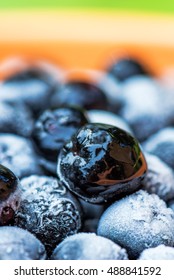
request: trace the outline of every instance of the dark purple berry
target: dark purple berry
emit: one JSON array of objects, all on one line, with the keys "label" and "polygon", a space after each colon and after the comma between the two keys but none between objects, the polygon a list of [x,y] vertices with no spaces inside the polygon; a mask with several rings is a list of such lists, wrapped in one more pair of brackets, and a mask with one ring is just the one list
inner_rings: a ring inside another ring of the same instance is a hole
[{"label": "dark purple berry", "polygon": [[4,166],[0,164],[0,225],[5,225],[13,221],[14,215],[16,210],[18,209],[20,200],[20,186],[18,178],[17,178],[13,172]]},{"label": "dark purple berry", "polygon": [[89,122],[86,117],[84,111],[79,108],[73,107],[65,107],[52,110],[48,110],[43,113],[36,122],[35,127],[33,133],[33,137],[37,145],[42,152],[45,157],[53,161],[57,160],[58,153],[65,143],[66,141],[70,140],[71,136],[82,126]]},{"label": "dark purple berry", "polygon": [[147,75],[148,73],[144,66],[139,63],[140,62],[135,59],[127,57],[129,58],[124,57],[126,58],[121,58],[115,61],[110,67],[107,71],[108,71],[108,73],[115,77],[118,80],[122,82],[129,78],[133,76],[140,75]]},{"label": "dark purple berry", "polygon": [[80,229],[81,225],[81,210],[80,206],[78,202],[74,197],[56,178],[45,176],[40,176],[32,175],[34,176],[27,177],[21,180],[22,195],[21,198],[21,205],[19,209],[15,215],[15,221],[14,225],[22,228],[27,230],[32,233],[44,244],[46,248],[48,253],[50,254],[57,244],[67,236],[76,233]]},{"label": "dark purple berry", "polygon": [[105,94],[97,85],[87,82],[77,81],[73,81],[64,85],[53,95],[52,102],[52,106],[63,106],[67,105],[74,106],[78,106],[83,108],[87,110],[94,109],[107,109],[108,105],[107,99]]},{"label": "dark purple berry", "polygon": [[111,200],[115,200],[122,196],[132,192],[138,189],[146,171],[147,167],[145,159],[143,154],[136,139],[134,138],[127,132],[114,126],[94,123],[95,124],[88,124],[82,127],[63,148],[60,153],[58,159],[58,176],[63,183],[73,192],[80,197],[91,203],[102,203]]}]

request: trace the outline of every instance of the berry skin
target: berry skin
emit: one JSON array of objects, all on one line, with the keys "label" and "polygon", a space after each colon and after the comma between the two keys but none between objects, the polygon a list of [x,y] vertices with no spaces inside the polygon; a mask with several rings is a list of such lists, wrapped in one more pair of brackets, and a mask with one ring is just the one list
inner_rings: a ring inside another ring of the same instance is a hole
[{"label": "berry skin", "polygon": [[148,168],[148,170],[142,182],[142,189],[146,190],[149,193],[153,193],[157,194],[160,198],[167,202],[168,201],[174,197],[174,174],[172,169],[166,164],[156,156],[148,153],[144,153],[147,162]]},{"label": "berry skin", "polygon": [[174,128],[172,127],[167,127],[160,130],[156,133],[152,135],[142,144],[145,151],[152,154],[157,156],[174,170]]},{"label": "berry skin", "polygon": [[105,237],[113,241],[121,246],[127,250],[128,254],[131,259],[136,259],[141,253],[145,249],[157,246],[163,244],[167,246],[174,246],[174,212],[166,206],[165,202],[158,197],[157,195],[153,194],[149,194],[145,191],[141,190],[135,193],[125,197],[120,200],[115,202],[110,206],[106,210],[101,217],[98,226],[97,234]]},{"label": "berry skin", "polygon": [[71,136],[82,126],[88,122],[87,118],[85,115],[84,111],[79,108],[75,107],[65,107],[52,110],[48,110],[42,113],[42,114],[36,122],[33,133],[33,137],[37,145],[44,155],[47,158],[52,161],[57,161],[57,157],[60,150],[62,148],[66,141],[70,140]]},{"label": "berry skin", "polygon": [[22,193],[21,200],[21,205],[19,209],[15,215],[15,220],[14,225],[27,230],[35,235],[45,246],[48,254],[50,254],[57,244],[63,239],[67,236],[76,233],[80,229],[81,225],[81,210],[80,206],[78,202],[74,197],[57,179],[52,177],[42,176],[33,175],[22,179],[21,182]]},{"label": "berry skin", "polygon": [[36,237],[27,231],[17,227],[7,226],[2,226],[4,227],[0,227],[0,260],[42,260],[46,259],[46,254],[44,246]]},{"label": "berry skin", "polygon": [[108,105],[107,99],[104,92],[97,86],[94,84],[86,82],[78,81],[73,81],[64,85],[53,95],[52,102],[52,106],[67,106],[65,105],[74,106],[78,106],[83,108],[87,110],[94,109],[107,109]]},{"label": "berry skin", "polygon": [[92,123],[83,126],[62,149],[58,157],[58,165],[57,172],[60,179],[73,193],[87,201],[93,203],[103,203],[109,201],[113,201],[121,197],[138,189],[146,171],[147,167],[145,159],[137,141],[137,140],[125,131],[116,127],[109,125]]},{"label": "berry skin", "polygon": [[4,225],[8,224],[13,221],[15,212],[16,212],[19,207],[20,201],[20,193],[21,195],[20,188],[20,184],[18,179],[13,172],[4,166],[0,164],[0,225]]},{"label": "berry skin", "polygon": [[118,60],[113,64],[112,64],[108,70],[108,73],[116,78],[118,81],[123,82],[129,78],[133,76],[142,75],[147,75],[147,71],[139,62],[132,58],[122,58]]},{"label": "berry skin", "polygon": [[50,97],[53,93],[55,89],[55,82],[51,79],[50,75],[43,70],[33,67],[29,68],[15,74],[14,74],[4,81],[0,86],[0,100],[5,101],[10,101],[16,104],[22,103],[29,107],[34,113],[39,114],[43,110],[49,107],[50,101],[49,103]]},{"label": "berry skin", "polygon": [[106,238],[97,235],[93,233],[79,233],[68,237],[61,242],[55,249],[51,257],[52,260],[127,260],[128,258],[127,254],[125,249],[122,248],[110,240]]},{"label": "berry skin", "polygon": [[141,260],[174,260],[174,249],[173,247],[169,247],[164,245],[160,245],[154,248],[145,249],[141,254],[138,259]]},{"label": "berry skin", "polygon": [[21,179],[22,178],[28,176],[32,174],[42,174],[42,171],[40,167],[39,159],[38,155],[34,152],[34,147],[29,139],[15,135],[11,134],[0,133],[0,161],[3,165],[7,167],[14,172],[17,177]]}]

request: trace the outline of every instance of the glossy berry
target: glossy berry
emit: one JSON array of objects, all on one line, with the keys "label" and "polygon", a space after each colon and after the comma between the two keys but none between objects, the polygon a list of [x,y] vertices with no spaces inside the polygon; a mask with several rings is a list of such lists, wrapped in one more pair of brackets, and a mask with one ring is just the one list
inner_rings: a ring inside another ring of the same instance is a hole
[{"label": "glossy berry", "polygon": [[22,228],[27,230],[35,235],[45,246],[48,253],[50,254],[57,244],[63,239],[67,236],[76,233],[80,229],[81,225],[81,209],[78,202],[74,197],[56,178],[45,176],[40,176],[34,175],[22,179],[21,182],[22,193],[21,200],[21,205],[19,209],[15,215],[15,221],[14,225]]},{"label": "glossy berry", "polygon": [[82,126],[88,122],[87,118],[85,115],[84,111],[79,108],[73,107],[65,107],[52,110],[48,110],[43,113],[36,122],[33,133],[33,137],[37,145],[44,155],[47,158],[56,162],[59,151],[62,148],[66,141],[70,140],[71,136]]},{"label": "glossy berry", "polygon": [[18,178],[17,178],[13,172],[4,166],[0,164],[0,225],[5,225],[13,221],[14,215],[16,210],[18,209],[20,200],[20,186]]},{"label": "glossy berry", "polygon": [[46,259],[46,253],[44,245],[33,235],[27,231],[17,227],[11,226],[2,226],[4,227],[0,227],[0,260],[42,260]]},{"label": "glossy berry", "polygon": [[153,194],[148,194],[146,191],[140,190],[132,194],[127,196],[118,201],[114,202],[111,206],[108,207],[101,217],[100,221],[99,221],[97,233],[100,235],[110,239],[121,246],[126,249],[130,258],[133,259],[138,257],[144,249],[155,247],[159,245],[163,244],[167,246],[174,246],[174,212],[166,206],[165,202],[158,197],[157,195]]},{"label": "glossy berry", "polygon": [[120,59],[115,61],[115,63],[113,63],[107,71],[108,71],[108,73],[115,77],[118,80],[122,82],[129,78],[133,76],[140,75],[147,75],[147,71],[144,67],[144,66],[139,63],[140,62],[136,60],[128,57],[129,58],[120,58]]},{"label": "glossy berry", "polygon": [[110,240],[106,238],[97,235],[93,233],[79,233],[68,237],[61,242],[55,249],[51,257],[52,260],[127,260],[128,258],[127,254],[125,249],[122,248]]},{"label": "glossy berry", "polygon": [[87,82],[77,81],[73,81],[64,85],[53,95],[52,102],[52,106],[62,106],[69,105],[78,106],[88,110],[93,109],[107,109],[107,100],[105,94],[99,87],[94,84]]},{"label": "glossy berry", "polygon": [[94,123],[95,124],[88,124],[82,127],[63,148],[60,153],[58,159],[58,176],[63,183],[73,192],[80,197],[92,203],[102,203],[111,200],[115,200],[122,196],[132,192],[139,188],[141,180],[143,178],[147,168],[145,159],[137,141],[137,140],[125,131],[114,126]]}]

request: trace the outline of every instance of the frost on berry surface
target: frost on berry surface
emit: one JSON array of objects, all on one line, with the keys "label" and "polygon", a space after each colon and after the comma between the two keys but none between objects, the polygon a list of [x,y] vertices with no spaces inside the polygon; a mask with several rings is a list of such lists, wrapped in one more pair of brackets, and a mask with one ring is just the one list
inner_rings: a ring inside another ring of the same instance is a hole
[{"label": "frost on berry surface", "polygon": [[27,231],[16,227],[2,226],[4,227],[0,227],[0,260],[42,260],[46,259],[46,254],[44,245],[33,235]]},{"label": "frost on berry surface", "polygon": [[116,260],[127,260],[128,258],[127,254],[125,249],[121,248],[121,247],[110,240],[106,238],[99,236],[98,236],[94,233],[78,233],[76,234],[68,237],[61,242],[55,249],[52,254],[51,259],[59,260]]},{"label": "frost on berry surface", "polygon": [[151,135],[160,129],[166,126],[171,124],[173,121],[173,107],[166,97],[167,94],[164,88],[155,80],[151,78],[138,76],[128,79],[124,84],[122,90],[122,97],[124,106],[121,108],[120,115],[128,122],[139,141],[143,141]]},{"label": "frost on berry surface", "polygon": [[87,111],[88,116],[91,123],[102,123],[111,125],[116,126],[128,132],[133,135],[133,132],[128,124],[119,116],[111,112],[102,110],[91,110]]},{"label": "frost on berry surface", "polygon": [[164,245],[160,245],[154,248],[145,249],[140,255],[139,258],[139,260],[174,260],[174,249],[173,247],[169,247]]},{"label": "frost on berry surface", "polygon": [[142,144],[145,151],[153,154],[157,156],[167,164],[173,169],[174,169],[174,128],[172,127],[167,127],[160,130],[160,131],[154,134],[150,137]]},{"label": "frost on berry surface", "polygon": [[32,174],[42,174],[42,171],[39,164],[39,159],[35,152],[31,141],[30,140],[23,137],[11,134],[0,133],[0,160],[1,164],[5,166],[11,170],[16,176],[20,178],[31,175]]},{"label": "frost on berry surface", "polygon": [[173,198],[174,196],[174,177],[173,170],[166,164],[156,156],[148,153],[145,153],[145,157],[147,162],[148,168],[148,170],[142,182],[143,189],[147,191],[149,193],[154,193],[158,195],[159,197],[165,201],[169,201],[168,200]]},{"label": "frost on berry surface", "polygon": [[26,137],[30,136],[32,132],[33,126],[33,119],[31,113],[27,107],[21,104],[14,105],[7,102],[1,102],[0,105],[0,113],[1,111],[0,118],[0,130],[2,134],[2,132],[9,133],[13,133]]},{"label": "frost on berry surface", "polygon": [[141,190],[120,200],[112,204],[103,214],[99,222],[97,234],[110,239],[126,249],[130,258],[137,258],[144,249],[157,246],[161,244],[168,246],[174,246],[174,213],[171,209],[167,208],[165,202],[158,197],[157,195],[153,194],[149,194],[145,191]]},{"label": "frost on berry surface", "polygon": [[31,232],[41,240],[47,249],[49,254],[59,242],[67,236],[76,233],[80,229],[81,225],[81,219],[80,206],[76,200],[64,186],[60,184],[58,180],[55,178],[44,176],[40,176],[35,175],[27,177],[21,180],[22,190],[21,205],[15,217],[15,225],[22,228],[26,229]]}]

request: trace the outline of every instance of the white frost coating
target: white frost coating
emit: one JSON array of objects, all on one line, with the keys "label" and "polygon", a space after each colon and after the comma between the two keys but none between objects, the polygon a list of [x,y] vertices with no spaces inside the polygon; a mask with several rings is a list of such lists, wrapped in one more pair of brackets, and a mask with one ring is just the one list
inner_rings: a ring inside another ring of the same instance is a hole
[{"label": "white frost coating", "polygon": [[22,137],[11,134],[0,134],[0,158],[1,164],[5,166],[11,170],[16,176],[20,178],[31,175],[32,174],[41,174],[42,172],[39,166],[39,162],[38,157],[35,153],[33,147],[32,142],[29,140]]},{"label": "white frost coating", "polygon": [[31,232],[39,238],[43,243],[48,251],[51,252],[60,241],[67,236],[75,233],[79,230],[81,226],[81,222],[80,209],[79,205],[75,198],[70,193],[56,178],[45,176],[32,175],[21,180],[22,191],[21,202],[21,206],[16,214],[15,219],[15,225],[22,228],[26,229]]},{"label": "white frost coating", "polygon": [[164,245],[160,245],[154,248],[145,249],[141,254],[138,259],[141,260],[174,260],[174,249],[173,247],[169,247]]},{"label": "white frost coating", "polygon": [[165,202],[158,197],[157,195],[153,194],[149,194],[142,190],[139,191],[120,200],[111,205],[103,214],[99,222],[98,229],[98,234],[106,237],[112,240],[121,246],[127,249],[127,251],[131,258],[137,258],[144,249],[157,246],[161,244],[169,246],[174,246],[174,213],[171,209],[167,208]]},{"label": "white frost coating", "polygon": [[58,259],[69,260],[67,259],[86,260],[124,260],[128,259],[128,257],[125,249],[121,248],[121,247],[110,240],[106,238],[99,236],[98,236],[94,233],[79,233],[68,237],[61,242],[57,247],[53,253],[53,256]]},{"label": "white frost coating", "polygon": [[149,152],[157,147],[157,145],[163,142],[167,142],[167,143],[171,142],[174,143],[174,128],[172,127],[162,128],[161,130],[150,137],[149,137],[147,141],[143,143],[143,146],[146,151]]},{"label": "white frost coating", "polygon": [[14,106],[9,104],[5,102],[1,102],[0,105],[0,131],[3,132],[15,133],[26,137],[30,136],[33,128],[33,121],[31,113],[27,107],[21,104],[18,104]]},{"label": "white frost coating", "polygon": [[111,112],[106,111],[102,110],[89,110],[87,113],[89,120],[92,123],[102,123],[111,125],[116,126],[132,134],[133,136],[133,133],[130,127],[129,126],[122,118]]},{"label": "white frost coating", "polygon": [[143,188],[145,190],[149,193],[154,193],[158,195],[159,197],[165,201],[167,201],[170,199],[174,198],[174,175],[172,169],[166,164],[157,157],[157,156],[146,153],[144,153],[147,162],[148,168],[148,170],[142,182]]},{"label": "white frost coating", "polygon": [[[124,117],[128,116],[129,117],[134,118],[133,117],[143,113],[159,114],[160,110],[160,108],[164,107],[165,101],[165,94],[160,86],[157,81],[156,81],[151,78],[139,76],[135,77],[132,77],[127,80],[124,84],[122,90],[122,96],[126,101],[126,107],[124,110],[123,108],[123,113]],[[127,107],[129,108],[128,113],[128,115],[127,114]]]}]

